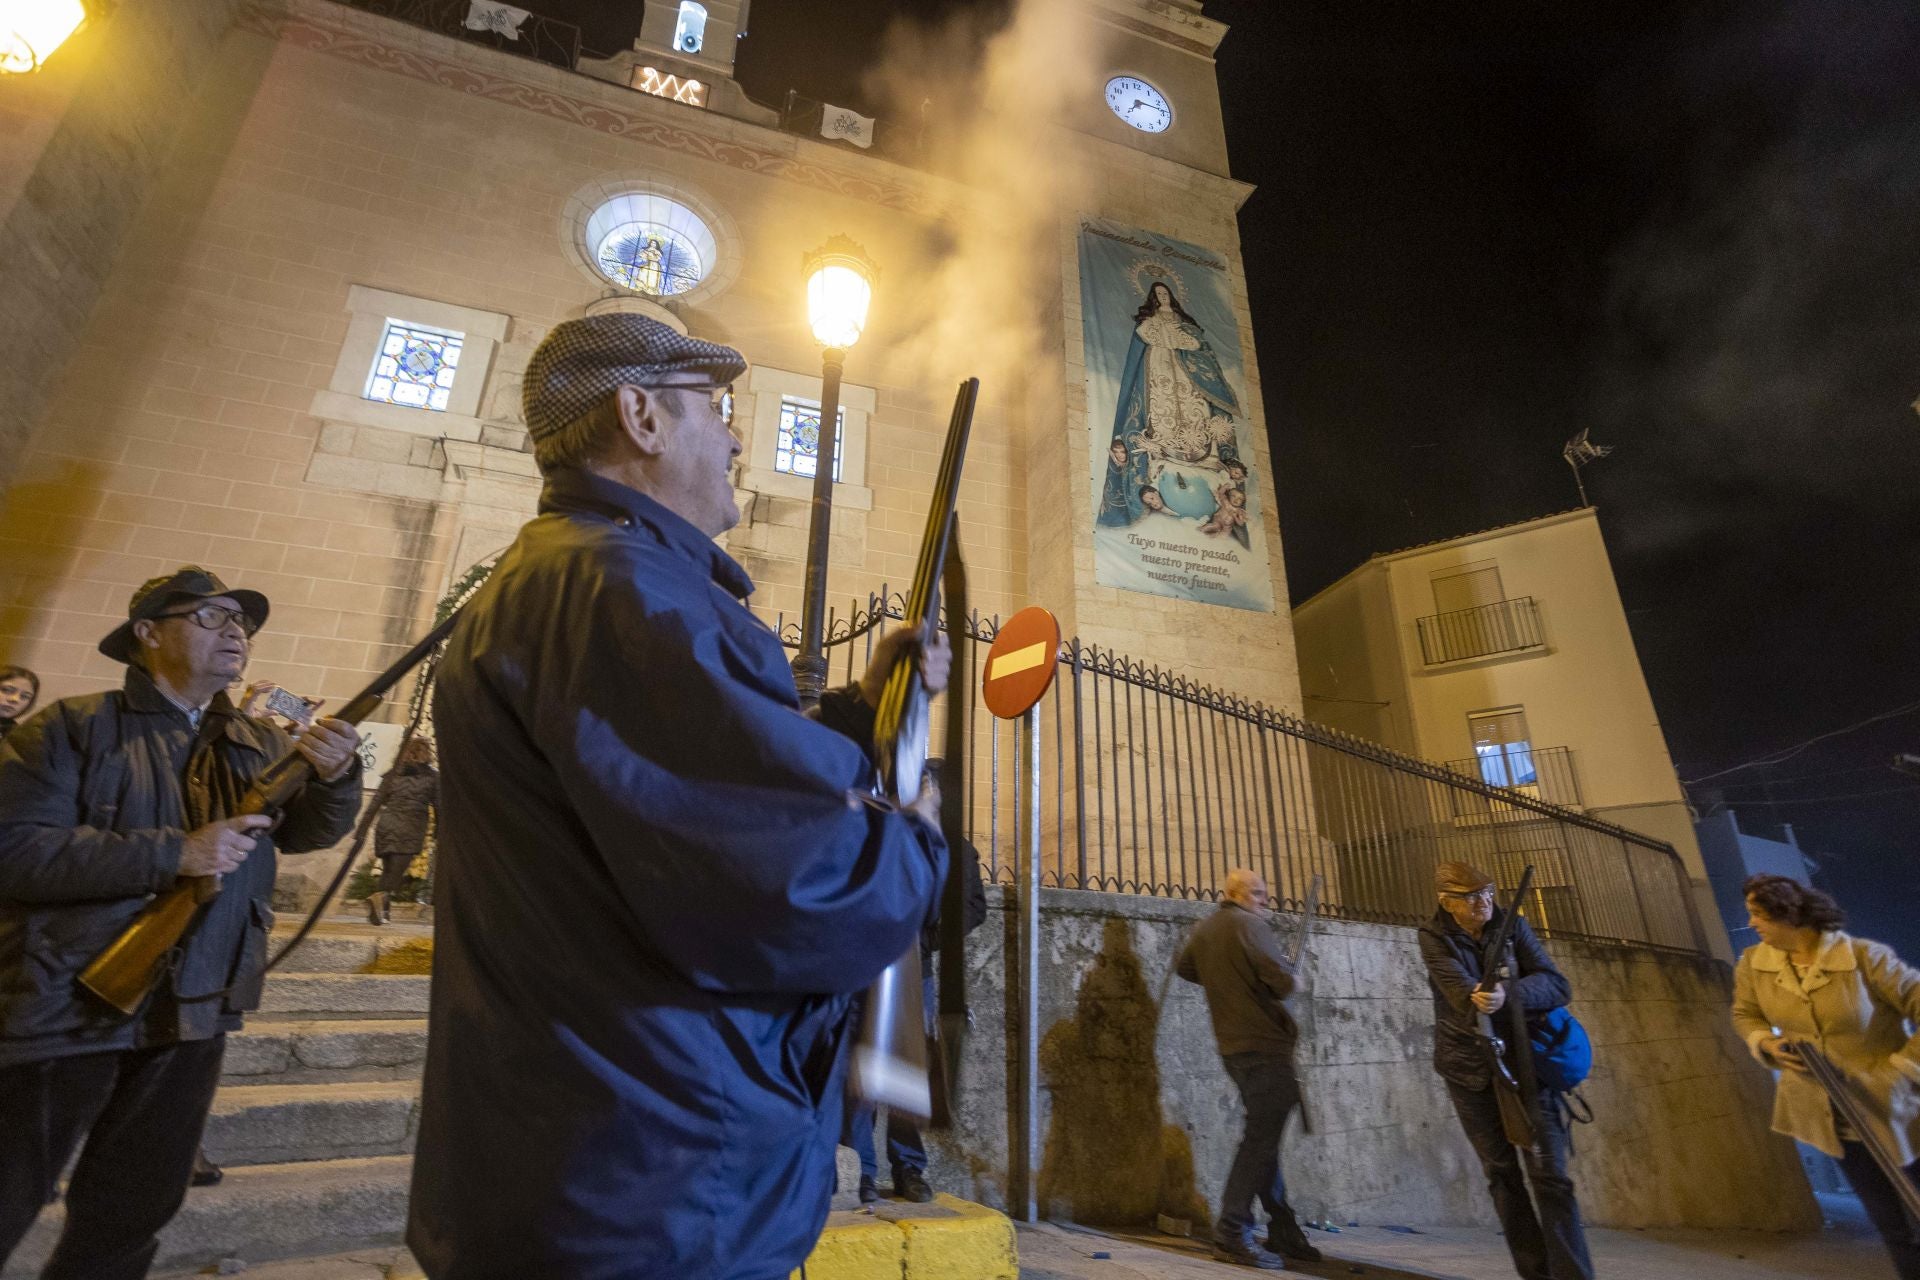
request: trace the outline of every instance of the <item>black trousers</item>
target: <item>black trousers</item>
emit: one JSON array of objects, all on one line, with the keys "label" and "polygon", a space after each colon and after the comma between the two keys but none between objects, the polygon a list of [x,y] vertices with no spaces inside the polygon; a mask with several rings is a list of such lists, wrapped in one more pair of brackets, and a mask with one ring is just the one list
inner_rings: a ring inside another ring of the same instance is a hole
[{"label": "black trousers", "polygon": [[397,892],[404,887],[409,869],[417,854],[383,854],[379,855],[381,865],[380,891],[391,894]]},{"label": "black trousers", "polygon": [[[1880,1234],[1891,1257],[1899,1280],[1920,1280],[1920,1241],[1916,1237],[1915,1225],[1908,1216],[1897,1191],[1862,1142],[1846,1141],[1843,1145],[1842,1169],[1869,1218]],[[1914,1179],[1916,1166],[1909,1165],[1902,1173],[1910,1180]]]},{"label": "black trousers", "polygon": [[1568,1134],[1566,1122],[1551,1092],[1542,1090],[1536,1105],[1540,1117],[1539,1154],[1523,1154],[1508,1141],[1501,1126],[1498,1100],[1492,1088],[1473,1091],[1448,1081],[1448,1091],[1465,1133],[1479,1158],[1518,1275],[1524,1280],[1592,1280],[1594,1275],[1572,1182],[1567,1174]]},{"label": "black trousers", "polygon": [[1299,1087],[1290,1059],[1253,1052],[1223,1056],[1224,1067],[1240,1092],[1246,1116],[1243,1137],[1230,1167],[1215,1228],[1216,1239],[1235,1245],[1243,1243],[1252,1225],[1252,1205],[1256,1198],[1273,1218],[1287,1205],[1280,1160],[1280,1147],[1287,1119],[1300,1102]]},{"label": "black trousers", "polygon": [[66,1192],[66,1224],[59,1243],[42,1274],[44,1280],[137,1280],[145,1275],[158,1248],[157,1235],[182,1204],[220,1072],[225,1036],[135,1050],[80,1055],[0,1068],[0,1269],[50,1199],[60,1175],[76,1148],[85,1143]]}]

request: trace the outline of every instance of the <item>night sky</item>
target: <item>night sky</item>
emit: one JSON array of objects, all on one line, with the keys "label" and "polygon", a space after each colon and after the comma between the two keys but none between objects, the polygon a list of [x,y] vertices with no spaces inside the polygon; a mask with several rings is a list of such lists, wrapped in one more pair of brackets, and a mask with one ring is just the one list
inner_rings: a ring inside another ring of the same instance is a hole
[{"label": "night sky", "polygon": [[[1235,176],[1259,186],[1241,221],[1292,596],[1300,601],[1373,553],[1565,509],[1578,501],[1560,446],[1581,427],[1616,452],[1586,471],[1644,666],[1681,776],[1693,780],[1920,700],[1913,635],[1920,579],[1916,397],[1920,397],[1920,12],[1907,0],[1734,0],[1713,4],[1284,0],[1208,0],[1204,12],[1231,25],[1219,64]],[[1716,779],[1750,831],[1790,822],[1862,932],[1919,959],[1920,782],[1889,771],[1893,751],[1920,751],[1920,711],[1815,744],[1778,764]],[[778,104],[789,90],[871,111],[860,81],[890,21],[998,11],[1006,0],[756,0],[737,72],[756,100]],[[640,5],[609,0],[544,0],[543,11],[583,21],[587,44],[607,51],[631,43]]]}]

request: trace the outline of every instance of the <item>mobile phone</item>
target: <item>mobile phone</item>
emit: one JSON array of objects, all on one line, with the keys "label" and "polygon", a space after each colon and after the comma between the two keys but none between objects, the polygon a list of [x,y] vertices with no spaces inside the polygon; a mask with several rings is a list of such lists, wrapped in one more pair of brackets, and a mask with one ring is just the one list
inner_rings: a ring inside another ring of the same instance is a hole
[{"label": "mobile phone", "polygon": [[266,695],[263,704],[266,711],[282,716],[303,726],[309,724],[312,718],[313,703],[279,686],[273,686]]}]

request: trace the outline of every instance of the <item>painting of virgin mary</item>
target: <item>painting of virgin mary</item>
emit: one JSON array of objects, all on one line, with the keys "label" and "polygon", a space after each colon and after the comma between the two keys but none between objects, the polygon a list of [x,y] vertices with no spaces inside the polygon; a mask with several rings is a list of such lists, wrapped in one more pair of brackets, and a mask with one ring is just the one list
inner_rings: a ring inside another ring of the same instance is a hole
[{"label": "painting of virgin mary", "polygon": [[1203,331],[1166,282],[1154,280],[1134,317],[1133,332],[1120,380],[1111,440],[1128,449],[1130,489],[1142,484],[1155,484],[1174,513],[1193,518],[1208,518],[1215,510],[1214,485],[1205,481],[1235,452],[1234,421],[1241,408]]}]

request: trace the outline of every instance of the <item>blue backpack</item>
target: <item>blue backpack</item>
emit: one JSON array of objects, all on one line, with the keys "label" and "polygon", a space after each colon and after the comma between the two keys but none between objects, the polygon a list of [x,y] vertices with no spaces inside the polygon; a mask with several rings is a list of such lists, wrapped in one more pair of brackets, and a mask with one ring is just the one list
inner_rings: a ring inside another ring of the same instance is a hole
[{"label": "blue backpack", "polygon": [[1578,1088],[1590,1075],[1593,1063],[1593,1048],[1589,1035],[1579,1021],[1563,1006],[1529,1021],[1529,1038],[1536,1082],[1542,1087],[1561,1094],[1569,1093]]}]

